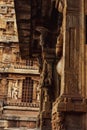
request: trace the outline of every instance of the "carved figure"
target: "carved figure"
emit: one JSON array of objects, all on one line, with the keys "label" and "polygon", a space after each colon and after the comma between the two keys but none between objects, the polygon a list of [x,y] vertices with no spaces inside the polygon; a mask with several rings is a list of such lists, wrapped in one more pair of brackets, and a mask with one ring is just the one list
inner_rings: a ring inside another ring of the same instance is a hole
[{"label": "carved figure", "polygon": [[11,89],[11,95],[12,99],[18,99],[18,93],[19,91],[17,85],[16,87],[16,82],[13,82],[13,85]]},{"label": "carved figure", "polygon": [[43,68],[41,76],[41,80],[40,85],[43,87],[47,87],[51,85],[52,78],[52,74],[51,65],[48,63],[47,62],[44,58]]}]

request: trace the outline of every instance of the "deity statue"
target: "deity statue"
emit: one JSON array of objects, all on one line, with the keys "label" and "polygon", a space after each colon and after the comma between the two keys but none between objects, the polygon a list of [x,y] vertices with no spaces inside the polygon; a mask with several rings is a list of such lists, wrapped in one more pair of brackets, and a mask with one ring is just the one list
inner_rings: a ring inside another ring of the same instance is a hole
[{"label": "deity statue", "polygon": [[11,95],[12,99],[16,99],[17,101],[18,97],[18,93],[19,91],[17,85],[16,87],[16,82],[13,82],[13,84],[11,90]]}]

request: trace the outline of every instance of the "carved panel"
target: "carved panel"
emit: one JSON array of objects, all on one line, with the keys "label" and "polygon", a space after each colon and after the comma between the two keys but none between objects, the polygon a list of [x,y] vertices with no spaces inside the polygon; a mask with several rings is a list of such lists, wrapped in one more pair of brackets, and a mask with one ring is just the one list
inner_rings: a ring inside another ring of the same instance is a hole
[{"label": "carved panel", "polygon": [[9,95],[8,96],[12,99],[17,100],[18,99],[19,91],[19,87],[18,80],[11,80],[10,79],[9,84],[8,88],[9,87],[8,89],[8,93]]},{"label": "carved panel", "polygon": [[2,5],[1,7],[0,5],[0,13],[2,14],[6,14],[7,12],[7,6]]},{"label": "carved panel", "polygon": [[[67,16],[67,48],[66,46],[67,50],[66,49],[67,61],[68,59],[69,63],[70,64],[66,63],[67,65],[67,67],[76,68],[76,71],[78,67],[77,63],[78,64],[77,60],[78,62],[79,48],[79,24],[80,26],[79,22],[80,18],[79,20],[79,15],[75,15],[74,13],[69,13]],[[71,63],[71,67],[70,65]]]},{"label": "carved panel", "polygon": [[65,125],[65,120],[64,113],[62,112],[55,112],[54,114],[53,112],[52,119],[52,130],[66,130]]},{"label": "carved panel", "polygon": [[11,90],[11,98],[17,100],[18,99],[18,95],[19,91],[18,82],[17,81],[13,81],[12,83]]},{"label": "carved panel", "polygon": [[74,95],[79,94],[78,82],[78,78],[79,64],[79,46],[80,38],[79,40],[80,35],[79,28],[80,24],[79,20],[80,22],[80,16],[79,14],[75,14],[73,11],[72,13],[68,12],[67,15],[67,21],[66,21],[67,23],[66,32],[67,30],[66,35],[66,43],[65,47],[66,45],[65,49],[66,47],[65,56],[66,57],[65,64],[65,76],[66,92],[69,94]]}]

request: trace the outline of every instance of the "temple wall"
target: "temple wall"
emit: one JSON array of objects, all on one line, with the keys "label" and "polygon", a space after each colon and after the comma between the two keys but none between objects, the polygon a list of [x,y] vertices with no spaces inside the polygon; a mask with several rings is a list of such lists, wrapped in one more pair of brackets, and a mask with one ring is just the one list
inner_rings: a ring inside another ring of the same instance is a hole
[{"label": "temple wall", "polygon": [[[36,123],[39,110],[39,108],[40,94],[38,85],[39,81],[39,73],[38,62],[35,58],[31,59],[22,59],[21,57],[19,43],[18,26],[16,22],[16,16],[14,0],[0,0],[0,128],[13,127],[21,127],[34,128],[36,127]],[[24,32],[23,32],[25,37],[26,37],[27,33],[26,31]],[[25,19],[25,17],[26,16],[22,15],[22,18]],[[23,41],[25,45],[25,39],[21,40]]]}]

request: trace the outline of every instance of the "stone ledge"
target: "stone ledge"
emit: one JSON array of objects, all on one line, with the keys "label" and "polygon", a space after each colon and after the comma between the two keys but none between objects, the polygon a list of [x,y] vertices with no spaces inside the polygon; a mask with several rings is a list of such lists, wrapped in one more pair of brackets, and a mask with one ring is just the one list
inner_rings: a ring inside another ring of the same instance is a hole
[{"label": "stone ledge", "polygon": [[36,122],[37,121],[37,117],[27,117],[19,116],[21,117],[17,116],[7,115],[9,116],[3,116],[3,119],[8,120],[12,121],[10,120],[18,121],[35,121]]},{"label": "stone ledge", "polygon": [[16,110],[27,111],[31,110],[34,111],[38,111],[39,110],[39,106],[38,108],[30,107],[24,107],[12,106],[4,106],[3,109],[6,110]]}]

